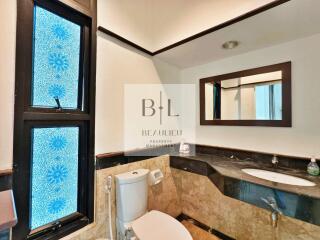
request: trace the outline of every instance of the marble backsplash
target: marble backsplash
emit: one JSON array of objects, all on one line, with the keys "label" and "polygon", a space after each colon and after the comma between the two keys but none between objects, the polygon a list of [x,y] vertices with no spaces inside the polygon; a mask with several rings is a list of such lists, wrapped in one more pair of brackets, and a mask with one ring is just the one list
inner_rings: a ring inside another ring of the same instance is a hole
[{"label": "marble backsplash", "polygon": [[[106,178],[110,175],[114,175],[140,168],[147,168],[151,170],[157,169],[161,169],[165,177],[163,181],[158,185],[149,187],[149,195],[148,206],[149,210],[154,209],[167,213],[176,218],[181,212],[210,227],[238,240],[254,240],[258,239],[267,240],[314,240],[319,239],[320,233],[320,227],[298,220],[288,217],[280,216],[277,229],[272,227],[271,216],[270,212],[266,210],[238,200],[230,198],[222,194],[216,186],[212,183],[208,177],[198,174],[172,168],[170,168],[170,159],[169,155],[162,156],[108,168],[101,169],[96,171],[95,210],[95,222],[76,232],[62,239],[65,240],[90,240],[104,238],[110,233],[107,230],[107,223],[108,219],[106,194],[104,188],[106,182]],[[116,212],[115,203],[115,189],[113,184],[112,201],[112,211],[113,231],[115,237],[115,216]]]},{"label": "marble backsplash", "polygon": [[277,229],[272,227],[271,216],[269,211],[254,206],[228,197],[222,194],[216,186],[205,176],[176,169],[172,169],[171,171],[180,197],[182,212],[198,221],[211,227],[233,238],[240,240],[254,240],[258,239],[269,240],[314,240],[319,239],[320,233],[320,227],[298,220],[284,216],[280,216]]},{"label": "marble backsplash", "polygon": [[96,185],[95,192],[95,219],[94,223],[89,225],[82,229],[67,236],[62,240],[92,240],[102,238],[106,238],[109,234],[107,227],[108,216],[107,211],[107,196],[104,189],[104,185],[106,184],[106,180],[109,175],[113,176],[112,207],[113,236],[116,236],[115,227],[116,206],[115,193],[115,182],[114,175],[141,168],[146,168],[151,170],[160,169],[164,175],[164,180],[157,185],[149,187],[148,206],[148,210],[158,210],[166,213],[176,218],[181,212],[181,206],[179,198],[171,172],[169,155],[165,155],[163,156],[157,157],[146,160],[136,162],[103,169],[96,171],[96,177],[95,181]]}]

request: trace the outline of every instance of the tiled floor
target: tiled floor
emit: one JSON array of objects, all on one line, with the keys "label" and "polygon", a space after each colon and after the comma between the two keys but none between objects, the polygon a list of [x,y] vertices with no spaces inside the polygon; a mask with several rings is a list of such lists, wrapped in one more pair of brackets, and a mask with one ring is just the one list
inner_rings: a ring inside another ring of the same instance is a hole
[{"label": "tiled floor", "polygon": [[217,237],[196,226],[193,224],[185,220],[183,220],[182,223],[188,230],[192,236],[193,238],[193,240],[219,240],[221,239]]}]

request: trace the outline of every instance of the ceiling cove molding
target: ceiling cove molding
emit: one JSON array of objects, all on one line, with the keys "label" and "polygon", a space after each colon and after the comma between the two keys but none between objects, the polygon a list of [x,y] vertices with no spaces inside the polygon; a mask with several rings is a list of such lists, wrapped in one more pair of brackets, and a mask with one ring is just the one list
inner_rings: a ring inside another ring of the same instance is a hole
[{"label": "ceiling cove molding", "polygon": [[134,48],[151,56],[152,56],[156,55],[152,52],[142,47],[119,35],[101,26],[98,26],[98,31],[99,31],[112,37]]},{"label": "ceiling cove molding", "polygon": [[268,10],[290,1],[292,0],[276,0],[263,6],[248,12],[244,14],[232,19],[222,23],[213,27],[198,33],[182,40],[168,46],[160,49],[156,51],[152,52],[143,47],[138,45],[127,39],[101,26],[98,26],[98,31],[99,31],[112,37],[134,48],[151,56],[155,56],[156,55],[174,48],[194,40],[219,30],[227,27],[231,25],[239,22],[254,16]]}]

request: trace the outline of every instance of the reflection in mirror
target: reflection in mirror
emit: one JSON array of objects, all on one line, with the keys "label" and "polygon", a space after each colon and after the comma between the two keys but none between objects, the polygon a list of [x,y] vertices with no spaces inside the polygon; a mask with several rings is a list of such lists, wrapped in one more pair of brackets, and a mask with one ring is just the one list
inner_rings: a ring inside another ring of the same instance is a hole
[{"label": "reflection in mirror", "polygon": [[288,127],[292,127],[291,84],[291,62],[285,62],[276,64],[219,75],[200,79],[200,125],[219,125],[242,126],[261,126]]},{"label": "reflection in mirror", "polygon": [[275,71],[272,72],[247,76],[219,81],[214,81],[205,83],[205,119],[208,120],[282,120],[282,71]]}]

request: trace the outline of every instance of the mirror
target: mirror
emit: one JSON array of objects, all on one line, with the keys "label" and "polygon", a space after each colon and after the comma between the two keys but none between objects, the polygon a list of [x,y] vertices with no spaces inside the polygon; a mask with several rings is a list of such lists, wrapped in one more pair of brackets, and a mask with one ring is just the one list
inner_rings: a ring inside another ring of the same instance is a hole
[{"label": "mirror", "polygon": [[281,95],[282,85],[282,71],[277,71],[268,73],[230,79],[219,82],[209,82],[205,84],[205,105],[206,111],[205,120],[211,120],[215,119],[228,120],[282,120],[282,99]]},{"label": "mirror", "polygon": [[231,125],[276,126],[291,127],[291,62],[279,64],[253,69],[206,78],[200,80],[200,108],[201,112],[200,121],[202,125]]}]

